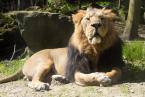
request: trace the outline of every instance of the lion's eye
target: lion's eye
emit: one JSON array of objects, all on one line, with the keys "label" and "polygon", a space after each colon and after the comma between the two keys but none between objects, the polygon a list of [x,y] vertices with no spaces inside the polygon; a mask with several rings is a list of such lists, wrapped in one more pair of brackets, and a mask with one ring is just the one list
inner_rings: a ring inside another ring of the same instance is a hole
[{"label": "lion's eye", "polygon": [[101,20],[104,20],[104,17],[100,17]]}]

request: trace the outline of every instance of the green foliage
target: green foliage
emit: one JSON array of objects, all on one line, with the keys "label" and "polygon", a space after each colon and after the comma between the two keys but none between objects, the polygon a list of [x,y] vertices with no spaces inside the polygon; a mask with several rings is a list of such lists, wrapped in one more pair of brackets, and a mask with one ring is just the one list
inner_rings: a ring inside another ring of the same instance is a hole
[{"label": "green foliage", "polygon": [[[77,9],[79,5],[78,6],[78,2],[71,3],[66,0],[48,0],[48,7],[45,9],[51,12],[65,13],[70,12],[71,12]],[[116,5],[114,5],[115,3],[108,1],[98,1],[95,3],[103,7],[109,7],[107,6],[112,7],[115,9],[116,7]],[[90,6],[91,2],[86,0],[85,1],[81,1],[81,8],[88,8],[86,7]]]},{"label": "green foliage", "polygon": [[66,2],[66,0],[48,0],[48,7],[46,9],[47,11],[59,13],[66,13],[72,11],[76,10],[75,9],[75,5],[73,5],[69,3]]},{"label": "green foliage", "polygon": [[112,3],[108,1],[100,1],[96,2],[97,4],[103,7],[113,6],[112,5]]},{"label": "green foliage", "polygon": [[[77,2],[73,1],[69,2],[66,0],[48,0],[48,6],[45,8],[43,9],[46,11],[54,12],[59,13],[66,13],[73,12],[73,11],[78,9],[79,3],[78,4],[77,0],[75,1]],[[127,13],[128,9],[128,1],[123,1],[121,2],[121,6],[119,10],[118,7],[118,1],[114,0],[109,1],[105,0],[98,0],[95,2],[94,0],[94,3],[103,7],[108,7],[113,9],[117,11],[115,12],[119,12],[119,14],[124,21],[125,19],[125,17]],[[82,0],[81,3],[81,9],[84,9],[90,6],[92,2],[91,0]]]},{"label": "green foliage", "polygon": [[7,32],[7,31],[11,31],[13,29],[18,29],[18,27],[14,16],[9,16],[3,13],[0,13],[0,21],[1,19],[0,26],[0,33]]},{"label": "green foliage", "polygon": [[0,19],[3,19],[5,23],[11,23],[13,20],[13,18],[9,16],[4,15],[6,14],[0,13]]}]

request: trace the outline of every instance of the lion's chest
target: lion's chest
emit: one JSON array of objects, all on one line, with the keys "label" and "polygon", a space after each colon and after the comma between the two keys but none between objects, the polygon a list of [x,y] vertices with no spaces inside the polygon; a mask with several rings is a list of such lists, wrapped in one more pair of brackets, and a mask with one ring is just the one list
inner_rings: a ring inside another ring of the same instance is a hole
[{"label": "lion's chest", "polygon": [[91,56],[87,59],[89,60],[89,64],[90,72],[97,72],[98,70],[98,65],[99,57],[97,56]]}]

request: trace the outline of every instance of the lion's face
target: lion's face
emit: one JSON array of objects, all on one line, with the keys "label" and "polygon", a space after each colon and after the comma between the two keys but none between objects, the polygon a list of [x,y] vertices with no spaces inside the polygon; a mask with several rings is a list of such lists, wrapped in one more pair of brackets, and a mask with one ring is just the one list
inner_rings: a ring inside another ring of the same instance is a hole
[{"label": "lion's face", "polygon": [[101,43],[103,38],[107,33],[109,29],[110,18],[108,16],[109,10],[101,9],[92,8],[88,8],[86,12],[81,21],[82,29],[83,27],[83,32],[84,32],[86,37],[87,37],[89,43],[93,45]]}]

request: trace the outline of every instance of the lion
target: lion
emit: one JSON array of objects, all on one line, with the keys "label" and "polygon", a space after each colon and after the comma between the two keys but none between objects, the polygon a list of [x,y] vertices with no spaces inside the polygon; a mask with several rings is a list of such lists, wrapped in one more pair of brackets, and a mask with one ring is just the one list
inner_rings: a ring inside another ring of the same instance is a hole
[{"label": "lion", "polygon": [[81,10],[77,12],[78,13],[72,15],[72,19],[74,24],[74,32],[71,37],[69,41],[68,46],[64,48],[49,49],[45,49],[38,52],[31,56],[25,63],[21,70],[15,74],[7,78],[0,81],[0,83],[2,83],[7,82],[11,80],[15,80],[19,77],[24,75],[26,79],[31,80],[28,84],[29,87],[36,90],[45,90],[49,88],[49,83],[45,82],[44,81],[44,77],[45,79],[48,74],[50,78],[50,76],[55,74],[54,78],[55,78],[59,77],[64,78],[70,82],[74,82],[79,85],[85,86],[90,85],[100,85],[105,86],[118,82],[122,75],[123,60],[122,57],[122,42],[120,38],[118,36],[113,25],[113,21],[116,16],[112,11],[111,9],[105,9],[89,8],[86,10]]}]

